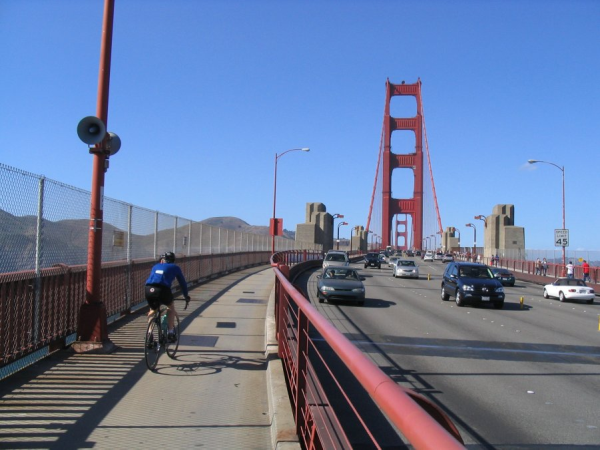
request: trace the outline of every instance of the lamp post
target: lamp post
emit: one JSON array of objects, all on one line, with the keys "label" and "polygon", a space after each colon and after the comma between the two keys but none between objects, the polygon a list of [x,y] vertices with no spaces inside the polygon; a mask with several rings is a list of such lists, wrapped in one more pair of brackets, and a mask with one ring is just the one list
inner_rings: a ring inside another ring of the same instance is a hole
[{"label": "lamp post", "polygon": [[[485,253],[485,230],[487,227],[487,217],[484,215],[477,215],[473,217],[476,220],[482,220],[484,223],[484,246],[483,244],[484,249],[484,253]],[[484,256],[486,255],[482,255]]]},{"label": "lamp post", "polygon": [[[545,161],[529,159],[528,164],[543,163],[549,164],[559,169],[562,173],[562,229],[566,231],[565,206],[565,168],[563,165],[562,167],[554,163]],[[562,245],[562,256],[563,276],[566,266],[566,254],[565,245]]]},{"label": "lamp post", "polygon": [[433,238],[433,246],[432,250],[435,251],[437,251],[437,244],[436,235],[434,234],[429,237]]},{"label": "lamp post", "polygon": [[460,250],[460,231],[459,229],[455,227],[454,229],[457,233],[458,231],[458,242],[459,252]]},{"label": "lamp post", "polygon": [[373,234],[374,234],[372,230],[367,230],[367,245],[368,244],[369,234],[371,238],[371,244],[369,248],[369,244],[368,246],[370,252],[371,251],[373,250],[372,240],[373,242]]},{"label": "lamp post", "polygon": [[476,226],[472,223],[468,223],[464,226],[471,227],[472,227],[474,231],[474,239],[473,252],[473,256],[476,255],[477,251],[476,234]]},{"label": "lamp post", "polygon": [[337,248],[335,249],[339,250],[339,230],[340,226],[347,225],[349,224],[346,222],[340,222],[337,227]]},{"label": "lamp post", "polygon": [[276,217],[276,200],[277,178],[277,167],[278,159],[284,155],[290,152],[297,151],[302,151],[307,152],[311,150],[308,148],[293,148],[295,149],[290,149],[279,154],[275,154],[274,184],[273,207],[273,214],[271,224],[272,246],[272,254],[275,253],[275,236],[278,235],[279,227],[279,223]]},{"label": "lamp post", "polygon": [[426,236],[428,237],[425,237],[426,245],[425,250],[428,251],[429,249],[429,242],[430,236]]}]

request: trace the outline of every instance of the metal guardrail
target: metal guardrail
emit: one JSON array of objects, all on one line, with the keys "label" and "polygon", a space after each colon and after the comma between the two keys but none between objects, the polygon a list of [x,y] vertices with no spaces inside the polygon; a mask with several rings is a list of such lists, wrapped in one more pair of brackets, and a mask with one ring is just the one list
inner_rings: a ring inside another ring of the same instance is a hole
[{"label": "metal guardrail", "polygon": [[[462,438],[457,429],[441,409],[424,396],[398,385],[321,315],[307,299],[289,281],[290,266],[281,263],[289,258],[283,254],[275,254],[271,260],[276,275],[275,290],[275,312],[279,355],[282,360],[291,398],[297,433],[304,447],[308,449],[321,448],[352,448],[348,435],[348,429],[338,418],[338,409],[341,402],[345,411],[352,411],[353,417],[351,421],[353,426],[362,427],[362,433],[374,448],[381,448],[376,435],[368,426],[365,419],[367,413],[360,402],[354,401],[345,386],[342,373],[351,373],[393,425],[415,449],[464,449]],[[311,337],[315,329],[343,364],[342,371],[330,364],[320,345]],[[335,396],[335,402],[330,401],[332,389]],[[319,373],[324,373],[327,380],[320,378]],[[316,365],[325,369],[317,372]],[[331,387],[325,389],[325,384]]]},{"label": "metal guardrail", "polygon": [[[5,377],[70,344],[76,340],[79,312],[86,295],[86,285],[87,269],[86,265],[70,266],[60,264],[51,268],[43,269],[38,274],[33,270],[0,274],[0,379]],[[103,263],[101,277],[101,299],[106,309],[108,324],[133,310],[146,305],[144,294],[144,285],[152,266],[157,262],[153,259]],[[205,280],[246,267],[268,263],[271,253],[266,252],[246,252],[178,257],[177,264],[181,267],[190,287]],[[173,289],[178,290],[177,281]]]}]

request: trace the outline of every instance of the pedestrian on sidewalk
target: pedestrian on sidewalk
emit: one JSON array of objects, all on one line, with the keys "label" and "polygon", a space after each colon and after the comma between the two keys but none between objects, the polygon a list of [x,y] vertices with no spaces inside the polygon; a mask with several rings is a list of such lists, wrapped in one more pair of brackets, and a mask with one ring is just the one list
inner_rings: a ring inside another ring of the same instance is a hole
[{"label": "pedestrian on sidewalk", "polygon": [[543,276],[546,276],[547,274],[548,264],[546,258],[544,257],[542,261],[542,266]]},{"label": "pedestrian on sidewalk", "polygon": [[541,275],[542,273],[542,263],[539,257],[536,259],[535,266],[535,274],[537,275]]},{"label": "pedestrian on sidewalk", "polygon": [[586,281],[590,282],[591,281],[590,276],[590,267],[586,260],[583,260],[582,266],[583,270],[583,279],[584,283]]},{"label": "pedestrian on sidewalk", "polygon": [[574,266],[571,260],[570,262],[566,265],[567,275],[568,278],[573,279],[574,277]]},{"label": "pedestrian on sidewalk", "polygon": [[173,295],[171,290],[171,286],[174,280],[177,279],[186,300],[190,300],[188,293],[187,283],[180,267],[175,264],[175,256],[173,252],[168,252],[160,256],[160,262],[153,266],[149,277],[146,281],[145,290],[145,297],[151,310],[149,313],[149,322],[155,310],[157,310],[161,304],[167,306],[168,338],[170,342],[174,342],[178,339],[174,326],[174,319],[177,314],[173,301]]}]

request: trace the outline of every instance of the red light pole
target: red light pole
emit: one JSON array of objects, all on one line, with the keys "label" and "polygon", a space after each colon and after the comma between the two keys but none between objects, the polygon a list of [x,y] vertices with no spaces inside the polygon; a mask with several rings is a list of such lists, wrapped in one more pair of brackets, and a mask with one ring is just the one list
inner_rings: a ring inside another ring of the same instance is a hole
[{"label": "red light pole", "polygon": [[[108,339],[106,309],[100,298],[102,245],[104,174],[108,167],[108,157],[110,153],[110,137],[108,133],[101,142],[90,148],[94,159],[93,166],[89,231],[88,238],[88,250],[86,296],[85,300],[80,309],[77,336],[77,341],[73,345],[74,350],[80,353],[92,351],[109,353],[117,347]],[[114,9],[114,0],[105,0],[101,48],[97,103],[97,117],[107,126],[108,108]]]},{"label": "red light pole", "polygon": [[278,159],[284,155],[290,152],[297,151],[302,151],[307,152],[311,150],[308,148],[294,148],[281,153],[282,154],[275,154],[274,184],[273,205],[273,215],[271,221],[270,231],[272,236],[272,254],[276,253],[275,252],[275,236],[281,234],[282,228],[282,223],[280,219],[276,219],[276,199],[277,177],[277,167]]}]

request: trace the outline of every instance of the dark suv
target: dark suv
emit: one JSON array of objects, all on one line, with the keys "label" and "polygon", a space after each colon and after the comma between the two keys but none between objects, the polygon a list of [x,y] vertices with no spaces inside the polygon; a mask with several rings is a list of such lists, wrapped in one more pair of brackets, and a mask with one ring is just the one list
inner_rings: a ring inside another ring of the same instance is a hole
[{"label": "dark suv", "polygon": [[377,267],[379,270],[381,267],[381,261],[378,253],[368,253],[365,257],[364,264],[364,268],[371,267]]},{"label": "dark suv", "polygon": [[441,287],[441,296],[442,300],[448,300],[450,296],[454,296],[457,306],[463,306],[467,303],[477,305],[483,303],[492,303],[495,308],[499,309],[503,308],[505,296],[502,284],[494,276],[489,268],[485,265],[475,263],[459,262],[450,262],[447,267],[443,275]]}]

